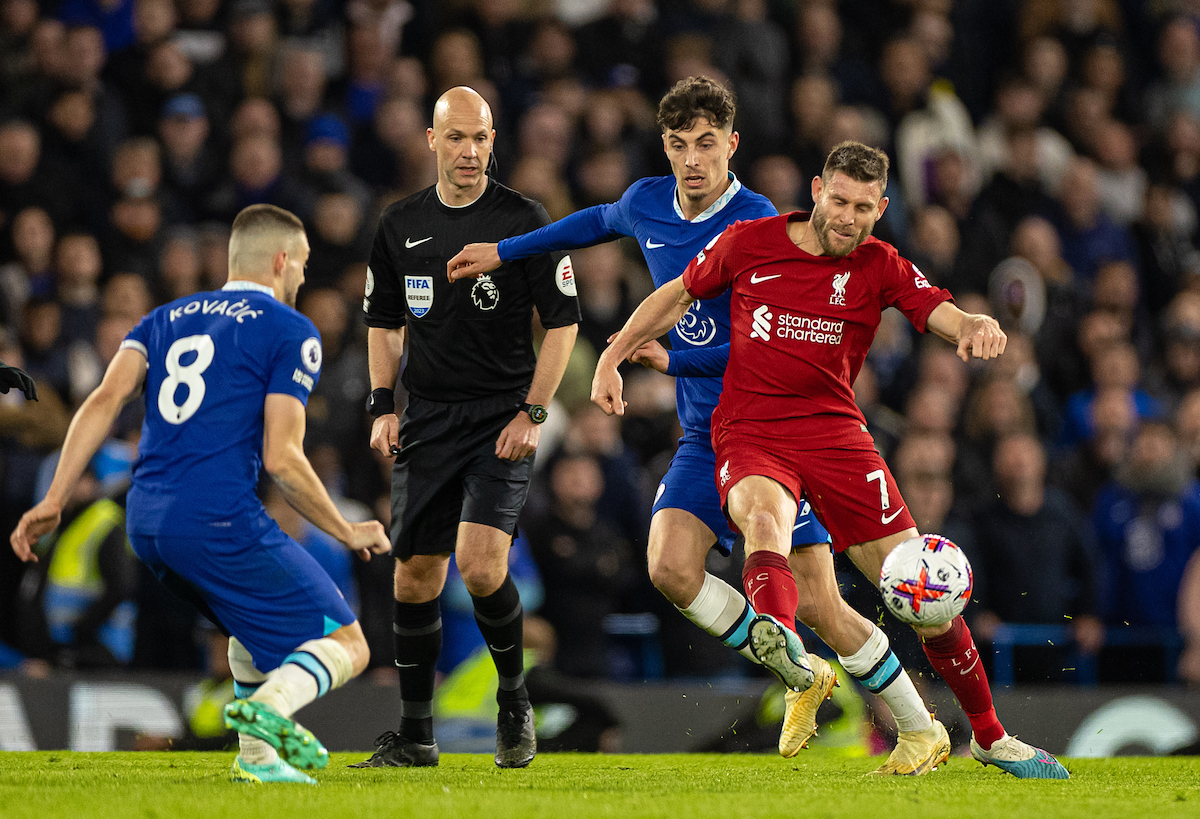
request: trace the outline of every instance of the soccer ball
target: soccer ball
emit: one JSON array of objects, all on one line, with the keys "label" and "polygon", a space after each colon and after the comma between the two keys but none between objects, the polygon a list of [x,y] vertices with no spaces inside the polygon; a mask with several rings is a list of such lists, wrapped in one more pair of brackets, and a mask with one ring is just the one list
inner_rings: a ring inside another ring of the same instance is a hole
[{"label": "soccer ball", "polygon": [[914,625],[931,626],[948,622],[960,614],[969,600],[973,586],[972,570],[965,553],[950,540],[935,534],[927,534],[905,540],[890,553],[883,563],[880,578],[880,589],[887,607],[898,619]]}]

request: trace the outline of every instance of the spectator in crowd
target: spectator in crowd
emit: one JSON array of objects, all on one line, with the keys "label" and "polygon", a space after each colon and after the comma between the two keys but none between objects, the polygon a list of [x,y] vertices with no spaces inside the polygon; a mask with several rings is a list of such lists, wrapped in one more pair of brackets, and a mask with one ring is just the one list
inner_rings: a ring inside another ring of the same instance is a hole
[{"label": "spectator in crowd", "polygon": [[[833,116],[839,102],[840,90],[838,84],[830,74],[807,73],[798,77],[792,84],[790,92],[791,127],[789,131],[791,144],[788,153],[798,165],[803,179],[816,174],[817,169],[823,168],[824,158],[828,152],[825,146],[830,143],[827,136]],[[811,194],[802,190],[806,205],[811,204]],[[832,10],[822,6],[815,6],[831,14]],[[806,9],[815,8],[810,5]]]},{"label": "spectator in crowd", "polygon": [[1136,261],[1131,234],[1127,228],[1115,222],[1103,212],[1096,163],[1088,158],[1076,157],[1067,168],[1059,195],[1061,209],[1057,225],[1061,239],[1063,258],[1085,284],[1093,281],[1100,266],[1109,261]]},{"label": "spectator in crowd", "polygon": [[[1099,618],[1098,564],[1091,532],[1082,513],[1063,492],[1046,484],[1047,463],[1045,449],[1036,437],[1025,432],[1004,436],[995,446],[993,465],[998,496],[979,511],[975,522],[976,544],[971,556],[975,583],[973,598],[977,604],[973,627],[987,641],[1003,623],[1033,623],[1069,626],[1080,651],[1094,655],[1103,643],[1103,627]],[[1065,655],[1060,646],[1049,662],[1032,660],[1028,673],[1033,681],[1060,679]]]},{"label": "spectator in crowd", "polygon": [[608,4],[606,13],[594,21],[581,27],[577,35],[579,65],[585,76],[599,87],[607,86],[636,88],[651,98],[665,87],[662,62],[658,58],[664,51],[662,27],[656,4],[651,0],[615,0]]},{"label": "spectator in crowd", "polygon": [[314,48],[309,48],[299,42],[284,48],[278,64],[278,76],[275,82],[278,88],[277,103],[283,130],[285,164],[292,168],[297,167],[302,146],[308,139],[307,131],[314,120],[324,113],[328,79],[323,55]]},{"label": "spectator in crowd", "polygon": [[102,230],[106,222],[106,212],[109,199],[108,169],[113,160],[113,147],[120,134],[104,134],[99,127],[94,99],[80,90],[68,89],[60,92],[50,104],[44,131],[44,153],[47,164],[56,168],[63,178],[73,180],[78,188],[76,211],[71,218],[94,231]]},{"label": "spectator in crowd", "polygon": [[63,327],[62,338],[64,342],[90,341],[95,338],[96,326],[101,314],[99,283],[102,271],[102,260],[99,246],[94,237],[86,233],[68,233],[59,239],[55,253],[55,271],[56,297],[61,306]]},{"label": "spectator in crowd", "polygon": [[598,515],[597,504],[604,491],[603,474],[596,459],[589,454],[561,455],[550,469],[551,504],[543,516],[530,520],[525,530],[545,588],[545,600],[540,613],[560,635],[572,635],[570,640],[560,639],[554,666],[564,674],[579,677],[602,678],[608,676],[609,639],[604,630],[603,617],[618,610],[619,596],[635,583],[638,573],[629,541],[619,535],[612,522]]},{"label": "spectator in crowd", "polygon": [[205,105],[198,95],[189,93],[172,96],[162,107],[157,126],[157,134],[162,147],[164,216],[169,223],[194,223],[202,216],[201,204],[211,193],[218,183],[219,161],[209,140],[210,126]]},{"label": "spectator in crowd", "polygon": [[1147,90],[1146,107],[1150,126],[1162,128],[1172,114],[1181,111],[1200,119],[1200,34],[1197,30],[1194,20],[1187,16],[1179,15],[1169,20],[1163,28],[1158,39],[1158,62],[1162,70],[1162,76],[1151,84]]},{"label": "spectator in crowd", "polygon": [[146,116],[154,117],[157,112],[143,103],[153,91],[146,79],[146,66],[154,47],[171,38],[177,24],[177,13],[172,0],[133,0],[133,42],[121,49],[113,52],[104,65],[102,77],[122,95],[130,120],[130,129],[135,134],[148,134],[152,129],[152,122],[146,121]]},{"label": "spectator in crowd", "polygon": [[1062,256],[1059,236],[1050,222],[1039,216],[1028,216],[1019,221],[1014,230],[1011,243],[1013,256],[1029,262],[1039,274],[1045,289],[1045,316],[1035,338],[1039,361],[1053,390],[1060,400],[1070,392],[1086,384],[1086,366],[1071,352],[1075,345],[1079,324],[1086,306],[1082,288],[1077,284],[1073,271]]},{"label": "spectator in crowd", "polygon": [[[231,221],[234,215],[248,205],[259,203],[272,204],[295,213],[303,220],[312,218],[313,198],[309,189],[297,182],[285,171],[279,140],[262,132],[238,138],[231,151],[229,169],[230,177],[210,196],[207,211],[217,221]],[[277,115],[274,122],[277,127]]]},{"label": "spectator in crowd", "polygon": [[800,169],[792,159],[787,156],[778,154],[768,154],[757,159],[752,165],[750,187],[768,197],[779,213],[793,212],[801,209],[800,203],[808,195]]},{"label": "spectator in crowd", "polygon": [[56,242],[55,226],[46,211],[38,207],[28,207],[16,213],[12,218],[11,231],[13,249],[11,259],[0,267],[0,302],[4,306],[3,323],[10,327],[15,326],[26,301],[32,296],[47,296],[53,291],[53,259]]},{"label": "spectator in crowd", "polygon": [[1120,389],[1128,392],[1132,397],[1139,419],[1144,420],[1164,417],[1165,407],[1141,387],[1141,369],[1135,348],[1129,342],[1117,342],[1106,345],[1096,353],[1091,362],[1093,386],[1072,395],[1065,405],[1063,430],[1058,440],[1058,447],[1072,446],[1088,438],[1093,432],[1089,419],[1091,407],[1098,392],[1108,389]]},{"label": "spectator in crowd", "polygon": [[996,494],[992,465],[997,444],[1008,435],[1019,433],[1037,435],[1036,417],[1032,403],[1013,378],[1000,372],[982,382],[971,395],[965,408],[962,431],[955,467],[955,480],[963,506],[973,511],[988,503]]},{"label": "spectator in crowd", "polygon": [[190,295],[201,290],[201,271],[198,239],[195,231],[190,226],[181,226],[167,230],[159,257],[156,281],[158,292],[158,303],[163,303]]},{"label": "spectator in crowd", "polygon": [[374,194],[406,195],[427,186],[429,182],[417,172],[427,164],[426,159],[429,155],[425,139],[425,119],[418,102],[399,96],[392,96],[379,103],[372,125],[358,128],[349,153],[350,171],[370,186]]},{"label": "spectator in crowd", "polygon": [[785,31],[769,17],[767,0],[738,0],[730,5],[730,14],[720,27],[720,36],[714,39],[714,61],[717,68],[729,78],[737,95],[740,114],[739,127],[747,146],[746,158],[752,160],[764,154],[768,146],[779,144],[785,139],[787,125],[785,103],[790,56]]},{"label": "spectator in crowd", "polygon": [[370,205],[371,196],[368,187],[350,171],[348,165],[348,151],[350,147],[350,131],[341,118],[332,114],[322,114],[309,120],[305,132],[300,179],[317,194],[337,193],[352,196],[364,212]]},{"label": "spectator in crowd", "polygon": [[327,192],[316,197],[313,218],[312,252],[309,264],[312,272],[309,278],[311,285],[321,287],[335,285],[350,270],[360,284],[365,280],[364,271],[370,252],[370,235],[363,218],[364,208],[359,199],[346,192]]},{"label": "spectator in crowd", "polygon": [[1118,465],[1124,462],[1138,421],[1135,398],[1128,389],[1120,387],[1098,389],[1088,409],[1089,435],[1054,460],[1050,471],[1052,484],[1067,493],[1081,510],[1091,510],[1101,488],[1113,479]]},{"label": "spectator in crowd", "polygon": [[1131,226],[1138,249],[1138,272],[1147,310],[1153,315],[1158,315],[1181,289],[1192,286],[1200,272],[1200,254],[1191,239],[1197,223],[1196,209],[1178,189],[1164,183],[1152,183],[1146,189],[1146,196],[1141,218]]},{"label": "spectator in crowd", "polygon": [[1165,401],[1172,402],[1186,392],[1200,386],[1200,294],[1193,291],[1183,291],[1169,303],[1162,319],[1162,348],[1156,380],[1158,384],[1157,391]]},{"label": "spectator in crowd", "polygon": [[11,119],[0,124],[0,213],[5,214],[5,222],[18,212],[28,207],[39,207],[48,213],[56,225],[65,223],[74,216],[73,187],[65,182],[55,170],[42,160],[42,142],[39,130],[26,120]]},{"label": "spectator in crowd", "polygon": [[1095,154],[1099,166],[1096,181],[1102,210],[1112,220],[1123,225],[1130,225],[1142,216],[1148,182],[1148,173],[1137,162],[1137,146],[1134,135],[1128,125],[1116,120],[1109,120],[1096,137]]},{"label": "spectator in crowd", "polygon": [[310,447],[319,444],[330,444],[339,451],[352,451],[356,443],[361,443],[361,430],[364,424],[363,405],[370,392],[365,351],[353,343],[349,333],[349,310],[338,291],[328,288],[311,288],[303,295],[298,308],[316,325],[321,337],[323,354],[322,377],[310,396],[307,417],[306,437]]},{"label": "spectator in crowd", "polygon": [[1177,626],[1178,594],[1185,567],[1200,544],[1200,485],[1172,427],[1164,421],[1142,422],[1125,461],[1118,468],[1115,479],[1101,490],[1094,505],[1093,520],[1103,558],[1105,584],[1100,595],[1102,616],[1107,627],[1149,627],[1173,631]]}]

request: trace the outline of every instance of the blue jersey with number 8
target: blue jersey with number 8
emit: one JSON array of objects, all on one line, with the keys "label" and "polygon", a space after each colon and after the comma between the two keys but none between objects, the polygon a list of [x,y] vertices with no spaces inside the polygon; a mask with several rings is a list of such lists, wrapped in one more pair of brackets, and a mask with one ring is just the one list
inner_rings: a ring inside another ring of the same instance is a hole
[{"label": "blue jersey with number 8", "polygon": [[255,492],[262,463],[265,397],[272,393],[290,394],[305,404],[319,376],[322,358],[319,334],[311,321],[294,309],[276,300],[269,287],[246,281],[232,281],[221,290],[190,295],[153,310],[128,334],[121,348],[138,350],[148,361],[145,396],[146,412],[128,500],[127,528],[130,534],[206,537],[238,537],[271,525]]}]

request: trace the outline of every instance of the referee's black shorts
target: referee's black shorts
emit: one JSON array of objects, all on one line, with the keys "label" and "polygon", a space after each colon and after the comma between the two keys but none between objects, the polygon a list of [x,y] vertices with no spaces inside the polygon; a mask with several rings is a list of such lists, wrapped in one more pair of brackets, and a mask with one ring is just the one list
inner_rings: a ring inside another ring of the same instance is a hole
[{"label": "referee's black shorts", "polygon": [[513,535],[528,492],[533,455],[519,461],[501,460],[495,453],[496,441],[504,427],[516,417],[527,389],[469,401],[445,403],[426,400],[412,394],[401,421],[399,437],[400,451],[393,470],[391,539],[393,556],[404,560],[413,555],[454,552],[459,522],[472,522],[491,526]]}]

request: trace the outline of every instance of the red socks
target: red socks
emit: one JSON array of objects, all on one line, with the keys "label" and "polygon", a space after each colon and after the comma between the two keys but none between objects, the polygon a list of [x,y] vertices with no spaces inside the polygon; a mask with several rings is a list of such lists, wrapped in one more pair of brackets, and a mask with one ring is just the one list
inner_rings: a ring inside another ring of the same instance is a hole
[{"label": "red socks", "polygon": [[949,632],[926,641],[922,638],[922,647],[929,660],[951,689],[969,719],[976,741],[986,750],[1006,733],[995,713],[990,687],[978,651],[963,617],[959,616],[952,622]]},{"label": "red socks", "polygon": [[787,558],[783,555],[767,550],[751,552],[746,559],[743,571],[743,586],[750,604],[756,613],[772,615],[783,625],[794,631],[799,595]]}]

